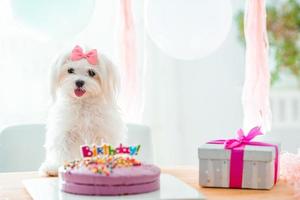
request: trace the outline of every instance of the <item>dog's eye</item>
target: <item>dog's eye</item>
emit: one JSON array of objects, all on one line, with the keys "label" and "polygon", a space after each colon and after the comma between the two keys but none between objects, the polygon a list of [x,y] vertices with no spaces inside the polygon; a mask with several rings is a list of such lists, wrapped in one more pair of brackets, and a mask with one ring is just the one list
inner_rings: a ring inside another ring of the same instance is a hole
[{"label": "dog's eye", "polygon": [[92,70],[88,70],[88,73],[90,77],[93,77],[97,74]]},{"label": "dog's eye", "polygon": [[74,69],[73,68],[69,68],[68,71],[68,73],[72,74],[73,72],[74,74]]}]

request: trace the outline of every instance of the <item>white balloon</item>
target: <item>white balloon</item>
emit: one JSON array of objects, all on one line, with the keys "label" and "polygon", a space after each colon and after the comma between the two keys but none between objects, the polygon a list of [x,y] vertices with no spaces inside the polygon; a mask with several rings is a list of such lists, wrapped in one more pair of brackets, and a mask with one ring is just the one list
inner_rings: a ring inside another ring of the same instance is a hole
[{"label": "white balloon", "polygon": [[167,54],[178,59],[191,60],[204,57],[210,54],[218,48],[222,44],[231,28],[232,18],[232,12],[230,0],[148,0],[145,7],[146,17],[145,22],[147,31],[154,42]]}]

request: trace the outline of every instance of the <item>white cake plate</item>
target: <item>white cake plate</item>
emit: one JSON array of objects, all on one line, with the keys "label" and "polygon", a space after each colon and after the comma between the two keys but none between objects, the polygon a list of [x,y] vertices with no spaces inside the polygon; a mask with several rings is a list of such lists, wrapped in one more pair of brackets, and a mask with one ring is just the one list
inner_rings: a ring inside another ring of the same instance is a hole
[{"label": "white cake plate", "polygon": [[[204,200],[205,198],[203,195],[193,188],[189,186],[185,183],[173,176],[166,174],[161,174],[160,179],[160,190],[153,192],[141,194],[120,196],[117,196],[117,200],[157,200]],[[75,195],[63,192],[59,190],[58,182],[58,178],[40,178],[36,179],[32,179],[24,180],[23,183],[25,187],[34,200],[115,200],[116,196],[93,196]]]}]

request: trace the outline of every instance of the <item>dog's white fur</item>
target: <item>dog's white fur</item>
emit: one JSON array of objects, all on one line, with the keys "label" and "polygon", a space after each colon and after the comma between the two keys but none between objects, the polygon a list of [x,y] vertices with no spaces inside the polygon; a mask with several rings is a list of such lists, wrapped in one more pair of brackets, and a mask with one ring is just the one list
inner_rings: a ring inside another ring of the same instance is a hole
[{"label": "dog's white fur", "polygon": [[[59,166],[63,165],[65,161],[69,161],[80,158],[80,145],[87,144],[99,144],[104,142],[116,145],[121,142],[124,138],[125,127],[121,117],[117,103],[117,94],[119,86],[119,77],[115,67],[109,59],[103,55],[98,55],[99,64],[95,66],[88,63],[86,59],[82,59],[77,61],[72,61],[69,59],[70,51],[60,55],[51,68],[51,81],[50,86],[53,102],[48,116],[46,138],[45,144],[46,152],[46,159],[40,168],[40,175],[57,176],[57,171]],[[78,87],[74,84],[76,80],[83,80],[85,83],[83,87],[86,91],[83,96],[77,97],[73,91]],[[88,69],[93,69],[96,74],[93,78],[88,75]],[[68,74],[68,68],[73,68],[76,73]]]}]

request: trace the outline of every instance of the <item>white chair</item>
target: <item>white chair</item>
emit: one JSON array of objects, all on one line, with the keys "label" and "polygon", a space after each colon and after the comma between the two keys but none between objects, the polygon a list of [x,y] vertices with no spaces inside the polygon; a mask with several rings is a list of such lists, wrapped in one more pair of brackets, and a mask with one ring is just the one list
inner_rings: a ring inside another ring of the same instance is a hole
[{"label": "white chair", "polygon": [[133,124],[127,124],[128,132],[127,137],[128,135],[127,142],[130,145],[136,144],[140,144],[141,145],[141,149],[137,157],[138,160],[149,163],[153,163],[153,153],[151,131],[149,127],[148,126]]},{"label": "white chair", "polygon": [[44,159],[45,153],[43,146],[45,138],[45,125],[41,124],[26,124],[22,125],[9,126],[4,128],[0,132],[0,172],[19,171],[32,171],[37,170],[43,159]]},{"label": "white chair", "polygon": [[[26,124],[22,125],[9,126],[4,128],[0,131],[0,172],[30,171],[34,171],[38,170],[39,166],[43,162],[45,155],[45,151],[43,147],[44,142],[45,138],[45,124]],[[142,161],[152,162],[152,149],[151,136],[150,129],[146,126],[134,124],[128,124],[128,144],[142,144],[140,154],[137,158]]]}]

